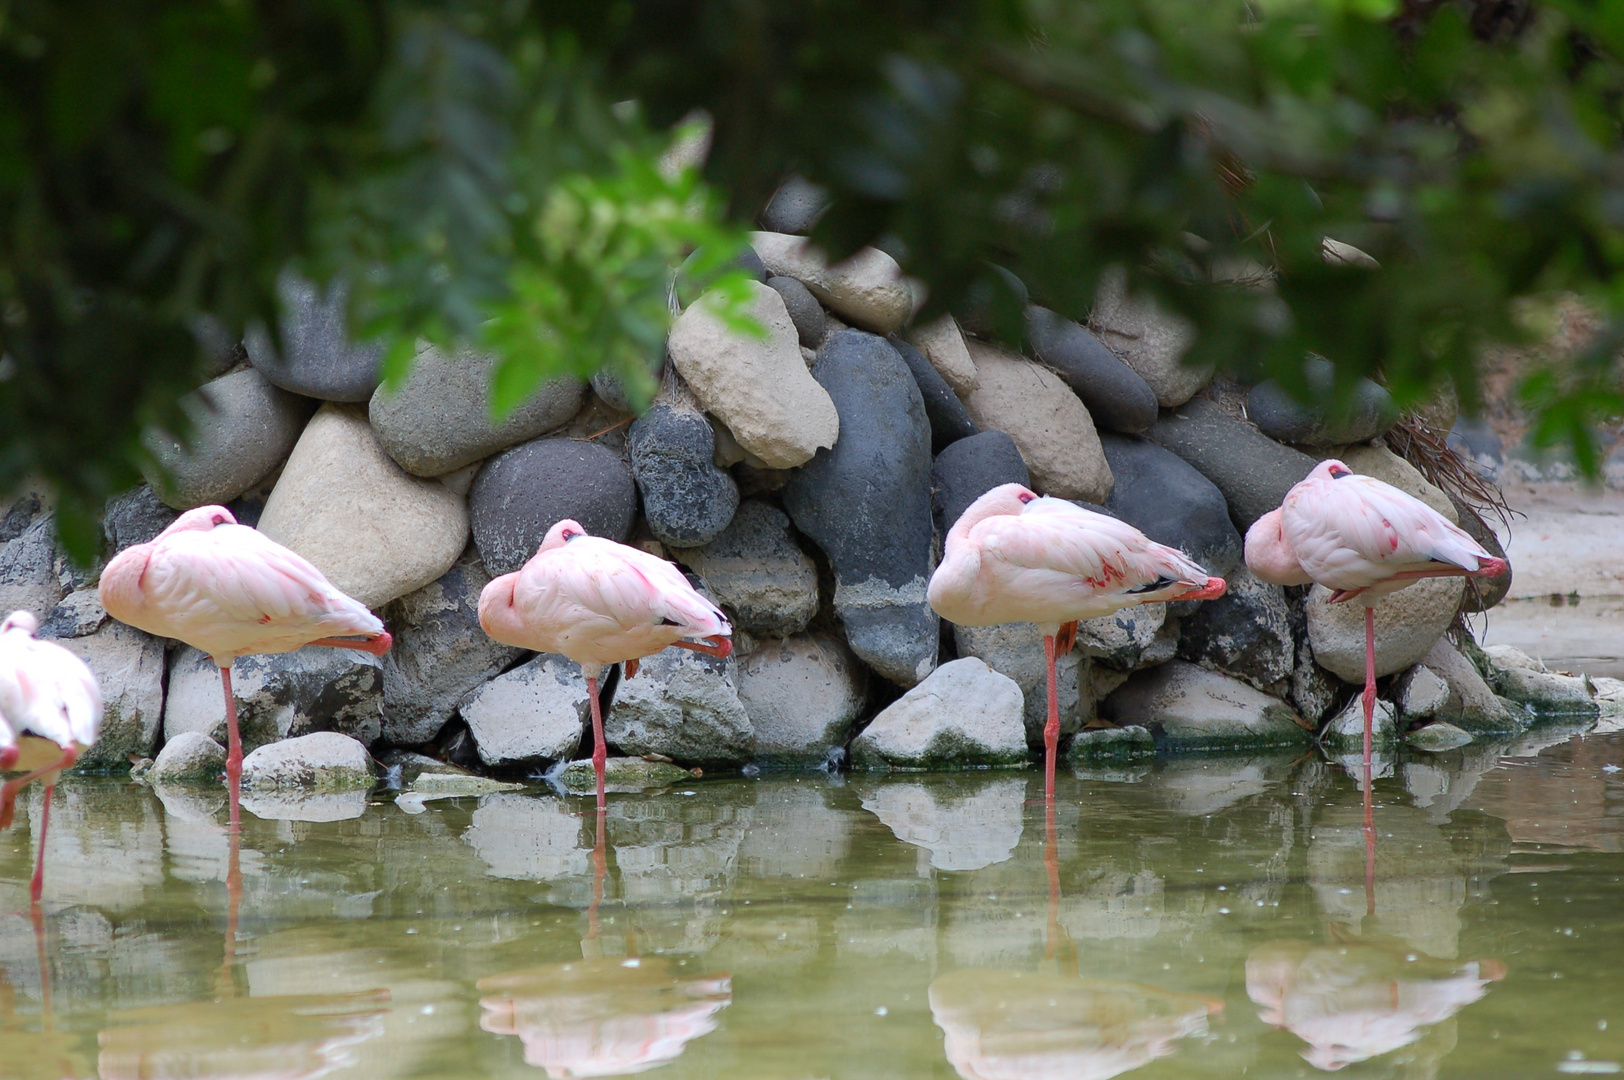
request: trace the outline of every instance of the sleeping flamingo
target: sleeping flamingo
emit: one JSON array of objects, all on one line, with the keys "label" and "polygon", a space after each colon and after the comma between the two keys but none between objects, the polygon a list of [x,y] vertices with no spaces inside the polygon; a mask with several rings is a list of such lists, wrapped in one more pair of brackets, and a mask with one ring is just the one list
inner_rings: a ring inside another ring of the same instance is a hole
[{"label": "sleeping flamingo", "polygon": [[1445,576],[1497,576],[1505,571],[1507,562],[1490,554],[1466,532],[1415,497],[1373,477],[1356,474],[1338,460],[1324,460],[1287,493],[1280,508],[1263,515],[1246,532],[1245,559],[1252,572],[1262,580],[1279,585],[1321,584],[1332,590],[1331,604],[1359,598],[1365,607],[1366,677],[1363,695],[1365,772],[1370,771],[1374,704],[1376,696],[1374,606],[1381,597],[1425,578]]},{"label": "sleeping flamingo", "polygon": [[983,626],[1011,622],[1035,622],[1043,629],[1047,668],[1048,718],[1044,733],[1047,791],[1052,794],[1059,732],[1059,717],[1055,662],[1074,643],[1078,620],[1095,618],[1143,603],[1222,597],[1226,586],[1222,578],[1213,577],[1181,551],[1155,542],[1124,522],[1056,498],[1041,497],[1019,484],[1004,484],[985,493],[966,509],[947,535],[943,559],[929,583],[927,599],[941,618],[962,626]]},{"label": "sleeping flamingo", "polygon": [[25,774],[0,786],[0,829],[10,826],[16,797],[23,786],[39,778],[46,782],[39,851],[31,887],[31,900],[37,905],[42,894],[45,841],[54,786],[60,771],[73,765],[80,754],[95,742],[104,705],[94,676],[82,659],[62,646],[33,637],[39,623],[33,613],[19,609],[0,622],[0,771],[25,770]]},{"label": "sleeping flamingo", "polygon": [[483,588],[479,605],[480,624],[489,636],[500,643],[536,651],[560,654],[579,664],[587,681],[594,735],[593,759],[599,807],[604,805],[607,754],[597,680],[605,666],[623,662],[627,679],[636,674],[638,660],[672,645],[718,657],[731,655],[731,626],[719,608],[697,593],[674,564],[632,547],[589,535],[580,524],[567,518],[552,525],[538,551],[519,571],[494,578]]},{"label": "sleeping flamingo", "polygon": [[291,652],[309,644],[347,648],[383,655],[393,641],[381,621],[359,602],[339,591],[308,561],[252,528],[240,525],[224,506],[202,506],[185,512],[154,540],[121,551],[103,570],[99,588],[100,601],[110,616],[154,635],[179,639],[210,655],[220,669],[225,700],[228,740],[227,773],[235,822],[243,755],[230,676],[233,659],[250,654]]}]

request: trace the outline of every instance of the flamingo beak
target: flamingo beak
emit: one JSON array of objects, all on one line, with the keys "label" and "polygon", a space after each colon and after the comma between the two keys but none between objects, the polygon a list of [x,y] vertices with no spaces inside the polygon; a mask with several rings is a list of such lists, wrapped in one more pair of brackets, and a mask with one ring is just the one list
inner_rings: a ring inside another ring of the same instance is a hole
[{"label": "flamingo beak", "polygon": [[1207,600],[1220,598],[1225,594],[1227,586],[1225,580],[1219,577],[1209,577],[1203,586],[1193,588],[1170,599],[1175,600]]}]

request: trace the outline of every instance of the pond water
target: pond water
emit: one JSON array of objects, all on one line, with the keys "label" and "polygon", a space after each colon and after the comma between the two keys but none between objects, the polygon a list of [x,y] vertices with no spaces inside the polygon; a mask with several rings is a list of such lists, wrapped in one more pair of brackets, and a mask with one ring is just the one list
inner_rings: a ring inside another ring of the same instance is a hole
[{"label": "pond water", "polygon": [[1388,763],[1374,785],[1376,845],[1369,876],[1359,784],[1320,756],[1182,759],[1061,776],[1050,831],[1038,773],[713,779],[650,794],[611,794],[602,829],[590,801],[540,792],[437,801],[409,814],[387,795],[249,806],[234,853],[221,796],[155,792],[124,781],[77,779],[60,787],[51,820],[43,918],[31,920],[26,891],[42,803],[33,793],[0,843],[0,1077],[286,1077],[610,1077],[654,1070],[668,1078],[1249,1076],[1521,1076],[1617,1072],[1624,1061],[1624,882],[1624,737],[1544,727],[1523,742]]}]

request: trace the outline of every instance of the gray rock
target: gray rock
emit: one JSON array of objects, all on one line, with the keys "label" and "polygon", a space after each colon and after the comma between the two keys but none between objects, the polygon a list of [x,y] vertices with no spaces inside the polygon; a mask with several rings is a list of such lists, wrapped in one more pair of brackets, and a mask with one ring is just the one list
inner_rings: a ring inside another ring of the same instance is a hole
[{"label": "gray rock", "polygon": [[352,344],[347,329],[348,288],[342,281],[334,280],[323,293],[315,284],[285,271],[276,282],[282,306],[279,321],[281,351],[262,328],[251,328],[244,341],[250,362],[271,384],[306,397],[344,402],[364,402],[370,397],[379,381],[384,347],[376,344]]},{"label": "gray rock", "polygon": [[542,654],[476,689],[463,701],[459,712],[468,725],[485,765],[552,762],[569,758],[579,746],[590,699],[579,665],[559,655]]},{"label": "gray rock", "polygon": [[727,528],[707,546],[682,553],[681,560],[703,579],[718,603],[726,609],[738,630],[767,637],[788,637],[804,631],[818,607],[817,570],[812,560],[797,544],[790,533],[788,517],[778,508],[752,500],[742,503]]},{"label": "gray rock", "polygon": [[1267,380],[1253,387],[1247,397],[1247,415],[1264,434],[1281,442],[1316,447],[1327,447],[1366,442],[1386,432],[1398,418],[1399,413],[1386,389],[1362,377],[1355,382],[1351,397],[1343,396],[1340,407],[1334,397],[1335,364],[1322,358],[1310,357],[1303,362],[1307,400],[1301,400],[1276,380]]},{"label": "gray rock", "polygon": [[[246,749],[317,731],[337,731],[371,743],[380,737],[384,678],[380,658],[355,650],[311,646],[289,653],[251,655],[237,659],[232,666],[233,695],[237,703],[239,731]],[[185,732],[196,732],[224,742],[226,738],[224,701],[218,667],[208,655],[188,646],[176,651],[170,662],[168,694],[164,710],[165,739],[173,739]]]},{"label": "gray rock", "polygon": [[1473,736],[1455,725],[1442,721],[1437,721],[1410,732],[1405,737],[1405,742],[1416,749],[1432,753],[1439,753],[1470,744],[1473,740]]},{"label": "gray rock", "polygon": [[410,746],[428,744],[451,718],[461,700],[522,656],[522,650],[493,642],[478,625],[479,594],[491,578],[471,545],[454,566],[436,581],[393,602],[382,614],[395,639],[383,662],[384,712],[382,735],[390,743]]},{"label": "gray rock", "polygon": [[883,710],[852,743],[853,764],[859,768],[962,768],[1024,764],[1027,754],[1020,687],[979,660],[969,656],[941,666],[892,705]]},{"label": "gray rock", "polygon": [[[1453,621],[1464,589],[1459,578],[1427,578],[1380,599],[1374,609],[1376,676],[1393,674],[1420,662]],[[1330,605],[1331,591],[1316,584],[1309,593],[1305,607],[1308,637],[1317,663],[1345,681],[1363,686],[1366,675],[1365,609],[1358,599]]]},{"label": "gray rock", "polygon": [[1103,430],[1133,435],[1146,430],[1157,420],[1158,404],[1156,395],[1145,380],[1084,327],[1045,308],[1033,304],[1026,309],[1026,330],[1034,358],[1056,372],[1085,404],[1094,423]]},{"label": "gray rock", "polygon": [[1079,732],[1073,739],[1066,753],[1066,760],[1071,763],[1091,764],[1103,761],[1125,761],[1153,758],[1156,752],[1154,737],[1148,728],[1137,725],[1115,728],[1097,728]]},{"label": "gray rock", "polygon": [[831,200],[827,190],[793,173],[777,189],[762,212],[761,221],[763,228],[776,232],[792,234],[809,233],[819,217],[828,209]]},{"label": "gray rock", "polygon": [[1152,603],[1123,609],[1113,614],[1079,622],[1077,637],[1078,649],[1083,655],[1094,658],[1109,667],[1125,671],[1163,662],[1176,654],[1176,635],[1170,638],[1162,632],[1167,620],[1168,604]]},{"label": "gray rock", "polygon": [[1128,297],[1125,274],[1115,269],[1102,277],[1088,327],[1153,389],[1162,408],[1181,406],[1206,385],[1212,374],[1212,368],[1183,365],[1182,360],[1194,340],[1194,329],[1185,320],[1162,310],[1153,299]]},{"label": "gray rock", "polygon": [[1312,735],[1301,725],[1288,705],[1236,679],[1176,660],[1135,674],[1102,703],[1101,716],[1121,726],[1143,725],[1155,733],[1158,749],[1175,752],[1246,749],[1306,744]]},{"label": "gray rock", "polygon": [[370,788],[374,782],[371,760],[364,745],[352,738],[336,732],[320,732],[259,747],[244,759],[242,784],[245,789],[283,789],[296,788],[314,792],[327,792]]},{"label": "gray rock", "polygon": [[152,784],[199,782],[217,782],[225,767],[227,750],[219,744],[199,732],[185,732],[166,743],[146,775],[147,781]]},{"label": "gray rock", "polygon": [[6,497],[11,500],[4,515],[0,517],[0,545],[6,544],[20,536],[43,515],[48,513],[52,495],[40,485],[32,485],[25,482],[23,490],[10,492]]},{"label": "gray rock", "polygon": [[1476,465],[1487,477],[1497,477],[1504,462],[1504,447],[1498,436],[1486,421],[1473,417],[1460,417],[1450,430],[1446,441],[1449,448]]},{"label": "gray rock", "polygon": [[[632,757],[610,757],[606,763],[606,781],[605,788],[607,793],[633,793],[660,789],[674,784],[692,782],[695,777],[689,771],[667,763]],[[570,762],[557,776],[558,783],[570,792],[584,794],[594,792],[596,783],[594,768],[590,759]]]},{"label": "gray rock", "polygon": [[384,450],[410,474],[435,478],[552,430],[568,422],[580,407],[585,385],[574,378],[559,378],[546,382],[498,424],[493,424],[490,409],[491,382],[501,358],[493,354],[464,349],[452,357],[427,344],[420,347],[406,382],[396,393],[382,386],[371,397],[368,416]]},{"label": "gray rock", "polygon": [[1438,639],[1421,662],[1448,685],[1450,693],[1447,703],[1433,715],[1452,724],[1475,736],[1517,734],[1527,728],[1529,717],[1521,710],[1514,710],[1495,695],[1473,664],[1446,639]]},{"label": "gray rock", "polygon": [[153,753],[165,702],[164,674],[164,641],[124,624],[108,621],[92,634],[63,640],[59,643],[79,656],[90,668],[101,689],[104,707],[99,736],[96,744],[79,757],[79,768],[89,771],[128,768],[130,756],[147,757]]},{"label": "gray rock", "polygon": [[0,608],[6,613],[20,609],[30,611],[43,619],[62,600],[66,592],[61,582],[57,564],[54,515],[46,514],[36,519],[20,534],[0,547]]},{"label": "gray rock", "polygon": [[1183,658],[1243,679],[1262,690],[1292,674],[1296,651],[1293,613],[1282,588],[1259,580],[1242,564],[1228,578],[1225,596],[1196,605],[1195,611],[1181,619],[1178,655]]},{"label": "gray rock", "polygon": [[1394,683],[1393,694],[1401,714],[1408,720],[1434,717],[1448,704],[1449,687],[1442,679],[1422,664],[1417,664],[1399,677]]},{"label": "gray rock", "polygon": [[622,542],[628,537],[636,509],[636,488],[629,468],[613,451],[594,443],[560,438],[543,438],[510,449],[485,462],[467,496],[474,539],[486,568],[495,576],[517,570],[535,554],[548,530],[560,519],[575,519],[591,534]]},{"label": "gray rock", "polygon": [[153,540],[179,516],[175,510],[163,503],[151,486],[146,484],[108,500],[103,519],[103,529],[111,554],[116,554],[133,545]]},{"label": "gray rock", "polygon": [[1600,707],[1595,700],[1594,689],[1586,677],[1552,673],[1544,665],[1510,646],[1493,646],[1485,651],[1491,664],[1488,682],[1499,696],[1529,708],[1541,716],[1569,716],[1596,717],[1600,715]]},{"label": "gray rock", "polygon": [[799,279],[819,301],[848,324],[882,335],[899,331],[913,315],[913,294],[896,261],[889,254],[872,247],[862,248],[838,264],[829,266],[822,251],[801,237],[772,232],[750,233],[750,242],[772,275]]},{"label": "gray rock", "polygon": [[151,430],[142,437],[162,471],[148,469],[146,478],[167,505],[182,510],[197,506],[230,502],[269,473],[291,453],[313,409],[311,401],[274,387],[252,368],[221,376],[180,400],[192,427],[186,443],[166,432]]},{"label": "gray rock", "polygon": [[1346,692],[1346,684],[1314,662],[1312,648],[1304,636],[1298,640],[1296,651],[1296,663],[1291,674],[1289,696],[1290,702],[1306,720],[1317,725],[1327,716]]},{"label": "gray rock", "polygon": [[[1364,725],[1363,703],[1361,696],[1355,696],[1325,727],[1320,734],[1321,742],[1333,753],[1362,753]],[[1373,711],[1372,748],[1390,752],[1399,742],[1394,705],[1378,697]]]},{"label": "gray rock", "polygon": [[[1013,623],[984,627],[954,627],[955,647],[960,657],[975,657],[1016,683],[1023,695],[1023,723],[1028,746],[1035,749],[1043,746],[1043,733],[1048,719],[1046,654],[1040,627],[1031,623]],[[1085,662],[1076,649],[1056,658],[1056,685],[1061,737],[1077,732],[1085,714],[1080,686]]]},{"label": "gray rock", "polygon": [[60,639],[84,637],[97,631],[106,621],[108,617],[102,605],[96,588],[86,587],[69,594],[56,606],[42,622],[39,628],[39,636]]},{"label": "gray rock", "polygon": [[708,544],[728,526],[739,504],[739,491],[731,476],[714,463],[716,439],[709,422],[685,394],[664,394],[631,425],[627,438],[632,471],[642,498],[644,516],[654,537],[667,545],[689,548]]},{"label": "gray rock", "polygon": [[797,333],[800,344],[805,347],[815,349],[828,332],[828,321],[823,308],[802,283],[791,277],[776,276],[767,278],[766,284],[780,294]]},{"label": "gray rock", "polygon": [[708,766],[741,764],[754,758],[755,740],[749,717],[738,695],[734,659],[721,660],[674,647],[644,659],[636,676],[621,681],[609,715],[604,718],[606,742],[628,755],[659,754],[679,762]]},{"label": "gray rock", "polygon": [[919,350],[894,333],[887,340],[909,368],[920,391],[931,431],[932,451],[938,453],[952,443],[977,434],[977,428],[963,404],[936,370]]},{"label": "gray rock", "polygon": [[919,391],[905,363],[883,339],[856,331],[838,331],[825,339],[812,374],[829,392],[839,412],[840,438],[832,450],[820,451],[783,489],[784,506],[799,530],[827,554],[836,574],[835,607],[854,652],[882,676],[902,686],[913,686],[935,666],[939,625],[924,596],[932,567],[929,432]]},{"label": "gray rock", "polygon": [[840,639],[829,635],[818,634],[760,641],[755,650],[739,659],[736,674],[739,696],[755,733],[757,763],[775,766],[812,766],[826,764],[832,752],[843,747],[853,724],[861,717],[868,699],[866,670]]},{"label": "gray rock", "polygon": [[1031,484],[1029,475],[1016,443],[1004,431],[984,431],[953,443],[938,453],[932,465],[931,479],[933,507],[937,532],[944,537],[971,503],[991,489],[1007,483]]},{"label": "gray rock", "polygon": [[1108,434],[1101,436],[1101,446],[1115,482],[1104,504],[1106,511],[1135,527],[1153,540],[1185,551],[1212,575],[1228,578],[1242,563],[1242,540],[1229,515],[1229,508],[1222,491],[1195,468],[1168,449],[1147,440]]},{"label": "gray rock", "polygon": [[1229,416],[1216,402],[1198,397],[1174,412],[1164,416],[1147,432],[1147,437],[1177,454],[1213,482],[1225,496],[1232,521],[1242,533],[1260,516],[1279,507],[1289,489],[1308,475],[1317,462],[1303,453],[1278,444],[1247,424]]},{"label": "gray rock", "polygon": [[589,381],[592,390],[601,401],[617,411],[628,413],[636,413],[635,403],[629,395],[622,380],[605,369],[601,369],[592,375]]}]

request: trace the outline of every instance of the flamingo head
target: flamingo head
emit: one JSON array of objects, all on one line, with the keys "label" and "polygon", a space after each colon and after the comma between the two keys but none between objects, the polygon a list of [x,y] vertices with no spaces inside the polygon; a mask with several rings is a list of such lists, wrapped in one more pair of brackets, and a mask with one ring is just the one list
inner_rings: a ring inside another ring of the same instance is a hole
[{"label": "flamingo head", "polygon": [[25,634],[32,636],[38,629],[38,619],[31,611],[20,609],[9,614],[0,625],[0,635],[14,630],[19,630]]},{"label": "flamingo head", "polygon": [[544,552],[563,547],[568,542],[581,536],[591,535],[579,523],[572,519],[564,519],[555,523],[549,530],[538,551]]},{"label": "flamingo head", "polygon": [[994,516],[1019,516],[1026,506],[1041,497],[1021,484],[1009,483],[992,488],[983,494],[967,507],[957,523],[966,527]]},{"label": "flamingo head", "polygon": [[231,511],[224,506],[214,505],[207,505],[194,508],[183,513],[164,531],[164,535],[188,531],[209,531],[220,525],[234,525],[238,523]]},{"label": "flamingo head", "polygon": [[1334,459],[1327,459],[1319,463],[1308,475],[1306,479],[1325,480],[1333,480],[1355,475],[1353,471],[1341,461]]}]

